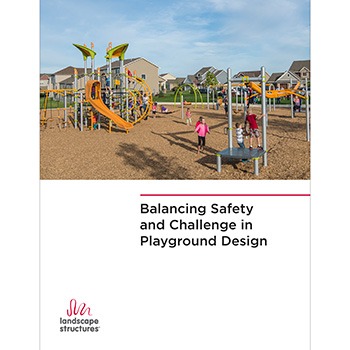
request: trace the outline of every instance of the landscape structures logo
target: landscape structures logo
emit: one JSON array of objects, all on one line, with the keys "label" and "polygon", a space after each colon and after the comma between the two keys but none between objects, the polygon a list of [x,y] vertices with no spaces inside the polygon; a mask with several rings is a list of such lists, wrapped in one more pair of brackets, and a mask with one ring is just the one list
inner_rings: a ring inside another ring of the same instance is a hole
[{"label": "landscape structures logo", "polygon": [[67,317],[60,317],[60,332],[79,333],[85,332],[86,333],[94,333],[100,331],[99,319],[92,317],[91,309],[84,303],[78,304],[76,299],[71,299],[69,303],[69,307],[66,311]]}]

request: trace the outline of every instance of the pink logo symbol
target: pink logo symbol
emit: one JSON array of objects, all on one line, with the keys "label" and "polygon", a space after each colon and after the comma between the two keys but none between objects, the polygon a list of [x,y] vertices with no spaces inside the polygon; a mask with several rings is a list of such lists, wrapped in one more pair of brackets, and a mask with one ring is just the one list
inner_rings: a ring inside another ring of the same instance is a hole
[{"label": "pink logo symbol", "polygon": [[[85,303],[81,303],[77,309],[77,303],[75,299],[71,299],[70,304],[70,308],[71,309],[67,310],[67,314],[69,317],[73,315],[71,314],[78,315],[80,312],[80,315],[84,315],[87,311],[89,316],[93,316],[90,313],[90,309],[89,307],[85,309],[86,305]],[[74,301],[74,308],[72,308],[72,305]]]}]

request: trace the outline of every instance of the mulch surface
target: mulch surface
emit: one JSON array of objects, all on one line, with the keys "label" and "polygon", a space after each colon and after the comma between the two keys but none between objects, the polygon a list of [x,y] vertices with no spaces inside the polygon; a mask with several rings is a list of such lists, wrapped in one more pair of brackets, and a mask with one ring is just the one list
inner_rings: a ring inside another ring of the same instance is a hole
[{"label": "mulch surface", "polygon": [[[205,118],[211,132],[206,138],[206,147],[202,153],[197,154],[197,136],[194,132],[194,126],[187,126],[185,120],[181,118],[181,107],[168,105],[169,110],[174,113],[165,115],[158,113],[156,119],[151,117],[135,126],[128,134],[124,130],[113,129],[110,134],[107,125],[101,125],[101,129],[92,131],[85,127],[83,133],[69,124],[67,128],[58,128],[58,118],[51,114],[47,127],[41,127],[40,138],[40,163],[41,179],[226,179],[310,179],[310,143],[306,141],[306,114],[299,114],[292,119],[290,108],[277,108],[268,113],[267,141],[268,155],[268,166],[263,166],[262,157],[259,162],[259,176],[254,175],[253,161],[245,164],[237,160],[222,159],[222,172],[218,173],[216,167],[216,154],[228,147],[228,136],[224,134],[224,128],[229,125],[222,107],[219,111],[191,106],[193,125],[201,115]],[[233,126],[237,122],[243,122],[243,115],[240,111],[237,115],[233,114]],[[261,107],[252,107],[254,113],[261,114]],[[237,146],[235,129],[233,145]],[[245,146],[249,148],[249,140],[245,139]],[[261,132],[261,119],[258,123]]]}]

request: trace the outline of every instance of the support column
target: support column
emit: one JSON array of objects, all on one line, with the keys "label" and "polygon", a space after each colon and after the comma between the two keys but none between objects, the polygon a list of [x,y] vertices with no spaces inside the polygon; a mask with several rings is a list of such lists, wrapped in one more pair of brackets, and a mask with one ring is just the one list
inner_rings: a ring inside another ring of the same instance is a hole
[{"label": "support column", "polygon": [[309,102],[308,84],[308,82],[307,78],[305,82],[305,86],[306,108],[306,126],[307,140],[309,143],[310,139],[310,119]]},{"label": "support column", "polygon": [[[293,119],[294,117],[293,102],[293,96],[291,93],[290,97],[291,105],[291,115]],[[290,80],[290,87],[292,90],[292,77]]]},{"label": "support column", "polygon": [[181,95],[181,118],[184,119],[183,110],[183,96],[182,91],[180,97]]},{"label": "support column", "polygon": [[231,68],[228,68],[227,71],[227,87],[228,107],[228,147],[231,149],[233,146],[233,137],[232,118],[232,102],[231,85],[232,87],[231,78]]},{"label": "support column", "polygon": [[254,175],[258,176],[259,174],[259,158],[253,158],[254,162]]},{"label": "support column", "polygon": [[81,91],[80,96],[80,131],[83,131],[83,95]]},{"label": "support column", "polygon": [[267,121],[266,90],[266,77],[265,68],[263,65],[261,68],[261,100],[262,114],[266,114],[265,115],[262,119],[263,137],[262,136],[263,142],[263,148],[264,152],[263,157],[263,162],[264,166],[267,166],[267,132],[266,127]]},{"label": "support column", "polygon": [[77,82],[78,74],[76,69],[74,69],[74,90],[75,88],[74,95],[74,124],[75,130],[77,127],[77,116],[78,100],[78,96],[77,87],[78,89]]},{"label": "support column", "polygon": [[209,87],[207,87],[207,108],[209,111]]},{"label": "support column", "polygon": [[64,115],[65,127],[67,127],[67,93],[68,92],[64,91]]},{"label": "support column", "polygon": [[217,154],[217,171],[220,173],[222,169],[221,168],[221,155]]}]

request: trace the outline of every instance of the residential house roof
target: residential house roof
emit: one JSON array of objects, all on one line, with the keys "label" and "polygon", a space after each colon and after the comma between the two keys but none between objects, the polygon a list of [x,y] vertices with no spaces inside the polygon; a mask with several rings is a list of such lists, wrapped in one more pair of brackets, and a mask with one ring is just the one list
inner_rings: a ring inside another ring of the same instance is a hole
[{"label": "residential house roof", "polygon": [[226,71],[222,70],[216,70],[214,73],[214,75],[215,77],[219,75],[221,73]]},{"label": "residential house roof", "polygon": [[293,82],[294,81],[300,81],[300,78],[294,74],[290,71],[286,71],[282,73],[273,73],[270,77],[267,82],[270,83],[276,82],[283,83],[289,83],[291,78]]},{"label": "residential house roof", "polygon": [[242,71],[238,73],[235,76],[234,74],[234,78],[246,76],[251,77],[259,77],[261,75],[261,71],[259,70],[257,71]]},{"label": "residential house roof", "polygon": [[178,77],[180,78],[173,79],[169,79],[168,82],[180,84],[179,85],[183,84],[183,82],[184,82],[186,78]]},{"label": "residential house roof", "polygon": [[273,73],[270,77],[267,82],[268,82],[268,83],[277,81],[284,73],[282,72],[278,73]]},{"label": "residential house roof", "polygon": [[196,79],[195,75],[188,75],[187,78],[189,80],[193,83]]},{"label": "residential house roof", "polygon": [[[131,63],[135,62],[142,59],[151,64],[157,68],[160,68],[155,64],[142,57],[139,57],[135,58],[131,58],[123,60],[124,66],[126,66]],[[120,60],[114,60],[116,61],[112,61],[112,69],[115,68],[120,67]],[[105,65],[100,67],[101,70],[105,70],[107,69],[107,65]]]},{"label": "residential house roof", "polygon": [[69,84],[74,82],[74,76],[70,76],[72,77],[68,77],[68,78],[63,80],[62,82],[61,80],[59,84]]},{"label": "residential house roof", "polygon": [[[78,75],[83,74],[84,74],[84,68],[78,68],[71,66],[69,66],[65,68],[58,71],[53,74],[56,75],[74,75],[74,69],[77,69],[78,73]],[[87,68],[87,73],[90,74],[91,72],[91,68]]]},{"label": "residential house roof", "polygon": [[305,68],[309,70],[310,70],[310,60],[301,60],[297,61],[293,61],[292,65],[290,66],[289,71],[294,72],[298,72],[302,69]]},{"label": "residential house roof", "polygon": [[206,73],[211,69],[213,68],[215,71],[215,68],[211,66],[207,67],[204,67],[202,68],[194,74],[197,78],[197,76],[202,76]]}]

